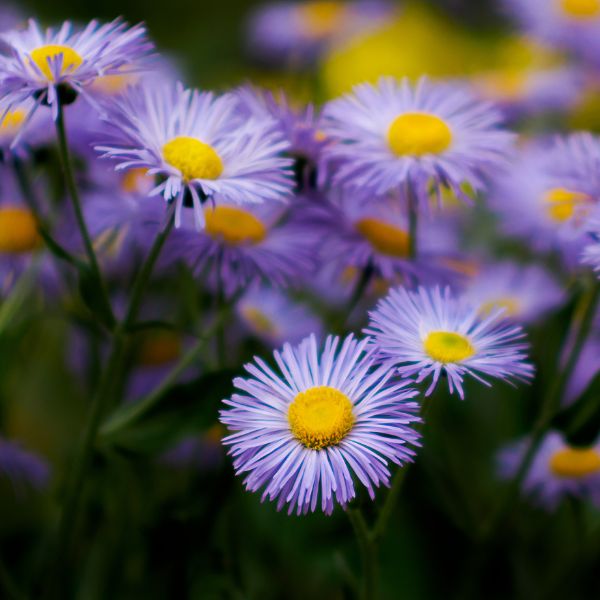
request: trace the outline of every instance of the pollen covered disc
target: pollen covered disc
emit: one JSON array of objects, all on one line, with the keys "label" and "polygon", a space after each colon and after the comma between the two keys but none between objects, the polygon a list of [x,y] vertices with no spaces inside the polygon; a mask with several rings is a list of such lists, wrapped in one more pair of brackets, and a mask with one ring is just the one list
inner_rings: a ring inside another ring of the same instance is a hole
[{"label": "pollen covered disc", "polygon": [[340,22],[344,15],[345,7],[343,2],[326,0],[324,1],[316,1],[298,5],[297,10],[298,17],[304,31],[309,37],[320,38],[325,37],[335,32],[341,26]]},{"label": "pollen covered disc", "polygon": [[238,245],[246,243],[259,243],[266,237],[267,229],[265,225],[254,215],[250,212],[237,207],[229,206],[218,206],[205,210],[206,231],[211,237],[224,240],[227,244]]},{"label": "pollen covered disc", "polygon": [[359,220],[356,224],[356,228],[360,234],[364,236],[375,250],[383,254],[395,257],[403,258],[408,256],[409,252],[409,234],[404,230],[375,218],[366,218]]},{"label": "pollen covered disc", "polygon": [[475,354],[475,349],[468,338],[464,335],[453,332],[445,331],[433,331],[428,334],[424,341],[424,351],[434,360],[443,363],[459,363],[469,358]]},{"label": "pollen covered disc", "polygon": [[20,253],[31,252],[40,245],[40,237],[38,232],[36,220],[30,210],[17,206],[5,206],[0,209],[0,252],[9,253]]},{"label": "pollen covered disc", "polygon": [[83,62],[82,58],[73,48],[63,45],[45,45],[32,50],[30,54],[31,59],[46,78],[50,81],[54,80],[53,74],[50,67],[49,60],[62,55],[62,64],[60,74],[64,74],[68,72],[74,72],[80,67]]},{"label": "pollen covered disc", "polygon": [[544,196],[544,201],[547,205],[547,212],[550,218],[560,223],[565,222],[573,218],[579,212],[578,209],[590,203],[590,197],[583,193],[569,190],[564,188],[554,188],[547,191]]},{"label": "pollen covered disc", "polygon": [[565,447],[554,454],[550,460],[550,468],[553,473],[559,477],[576,478],[587,476],[600,472],[600,453],[594,448],[583,448]]},{"label": "pollen covered disc", "polygon": [[400,115],[393,121],[388,131],[388,141],[391,149],[397,156],[423,156],[429,154],[441,154],[450,147],[453,139],[452,131],[446,122],[438,116],[427,113],[415,112]]},{"label": "pollen covered disc", "polygon": [[202,179],[214,180],[220,177],[223,171],[223,164],[220,156],[213,147],[195,138],[184,136],[179,136],[165,143],[162,149],[164,160],[170,165],[180,171],[182,176],[185,180]]},{"label": "pollen covered disc", "polygon": [[343,392],[328,386],[317,386],[308,389],[296,395],[288,410],[288,419],[292,433],[307,448],[318,450],[340,443],[353,427],[355,420],[350,399]]},{"label": "pollen covered disc", "polygon": [[590,19],[600,15],[600,0],[559,0],[560,7],[565,14],[570,17],[583,20]]}]

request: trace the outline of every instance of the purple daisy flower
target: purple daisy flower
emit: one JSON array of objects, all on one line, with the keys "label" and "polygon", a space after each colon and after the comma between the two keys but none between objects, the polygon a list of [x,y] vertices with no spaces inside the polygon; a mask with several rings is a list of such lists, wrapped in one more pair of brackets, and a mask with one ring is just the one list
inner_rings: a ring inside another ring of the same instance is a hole
[{"label": "purple daisy flower", "polygon": [[327,104],[323,113],[323,132],[333,142],[325,151],[325,158],[336,167],[332,176],[333,183],[360,192],[364,195],[381,195],[406,185],[410,186],[424,204],[428,203],[431,186],[441,195],[441,187],[449,188],[457,198],[472,202],[460,187],[467,183],[477,192],[485,187],[486,176],[503,167],[512,144],[513,135],[499,129],[500,117],[499,112],[486,103],[476,100],[465,87],[454,84],[431,83],[423,77],[414,88],[407,78],[399,82],[392,78],[381,78],[377,85],[363,84],[356,86],[353,92]]},{"label": "purple daisy flower", "polygon": [[327,47],[359,33],[364,33],[383,23],[395,9],[391,3],[380,0],[366,0],[350,2],[335,0],[320,1],[314,0],[306,2],[277,2],[262,6],[252,14],[248,24],[248,51],[258,59],[268,63],[285,64],[289,66],[301,66],[315,61]]},{"label": "purple daisy flower", "polygon": [[[318,241],[318,233],[304,224],[290,218],[284,207],[267,204],[251,204],[243,208],[233,203],[221,202],[213,206],[207,205],[202,213],[207,225],[202,231],[195,231],[192,226],[183,227],[172,234],[167,242],[162,263],[168,265],[182,260],[200,277],[204,277],[215,291],[220,284],[228,297],[252,284],[263,280],[277,287],[286,287],[298,279],[309,275],[314,269],[314,249]],[[191,218],[190,212],[187,208],[183,216]]]},{"label": "purple daisy flower", "polygon": [[14,30],[4,33],[0,37],[10,49],[10,56],[0,56],[0,78],[2,82],[1,98],[8,102],[9,109],[29,99],[37,100],[33,110],[41,103],[51,105],[54,119],[58,113],[58,100],[61,93],[63,102],[70,95],[81,95],[91,101],[91,96],[86,89],[100,76],[133,72],[143,67],[144,60],[150,53],[153,47],[147,38],[145,27],[141,25],[130,27],[119,18],[102,26],[96,21],[92,21],[83,29],[74,32],[71,22],[66,22],[57,30],[50,28],[43,31],[35,20],[30,20],[26,30]]},{"label": "purple daisy flower", "polygon": [[[559,432],[549,431],[543,440],[525,477],[522,488],[523,494],[533,497],[537,503],[549,510],[555,510],[565,496],[573,496],[590,501],[600,508],[600,438],[588,448],[570,446]],[[529,440],[523,440],[502,450],[499,455],[499,465],[500,475],[505,478],[514,476],[529,445]]]},{"label": "purple daisy flower", "polygon": [[393,381],[393,372],[382,366],[376,366],[372,352],[368,350],[369,340],[358,341],[351,335],[342,341],[330,335],[320,349],[313,335],[294,347],[286,344],[281,352],[275,350],[274,357],[281,373],[276,373],[259,357],[245,367],[251,377],[234,379],[234,385],[240,391],[224,402],[229,407],[221,411],[220,420],[233,432],[222,441],[229,447],[237,474],[245,474],[245,487],[252,492],[264,488],[263,499],[276,500],[278,511],[287,503],[289,515],[295,510],[298,515],[314,512],[319,502],[324,513],[331,514],[336,502],[345,507],[356,495],[354,476],[366,487],[372,499],[380,484],[388,486],[390,479],[389,462],[402,465],[412,460],[414,452],[408,445],[418,446],[419,434],[411,425],[420,421],[417,415],[418,404],[410,401],[417,393],[405,383]]},{"label": "purple daisy flower", "polygon": [[585,224],[591,212],[600,200],[600,140],[588,133],[578,133],[565,137],[556,138],[550,143],[546,140],[538,140],[522,149],[511,167],[510,176],[499,178],[493,185],[489,200],[490,207],[501,217],[502,227],[507,234],[522,237],[538,252],[559,252],[568,266],[577,265],[585,240]]},{"label": "purple daisy flower", "polygon": [[506,316],[511,319],[529,323],[538,321],[548,313],[560,307],[565,301],[567,296],[563,287],[542,267],[535,265],[520,265],[509,262],[483,265],[479,273],[467,282],[464,292],[465,298],[475,306],[479,306],[482,314],[487,314],[495,308],[504,308]]},{"label": "purple daisy flower", "polygon": [[50,470],[47,462],[37,455],[22,448],[19,443],[0,438],[0,472],[9,479],[17,492],[21,492],[25,486],[30,486],[38,490],[43,488],[47,485],[50,475]]},{"label": "purple daisy flower", "polygon": [[305,306],[299,302],[295,302],[281,291],[263,286],[251,288],[237,303],[237,314],[244,325],[252,334],[273,347],[278,347],[286,341],[291,344],[297,343],[310,334],[314,334],[320,339],[323,327],[322,321]]},{"label": "purple daisy flower", "polygon": [[285,200],[291,191],[293,184],[290,168],[293,162],[281,154],[289,148],[274,120],[244,118],[239,109],[239,98],[234,92],[218,96],[211,93],[187,89],[178,84],[170,87],[147,85],[133,87],[111,105],[107,125],[112,137],[111,141],[96,148],[103,156],[118,161],[117,170],[137,168],[147,169],[149,175],[158,175],[161,181],[150,194],[162,194],[167,202],[176,201],[175,224],[180,227],[183,206],[188,191],[198,230],[204,227],[203,203],[208,196],[219,202],[254,203]]},{"label": "purple daisy flower", "polygon": [[441,375],[446,374],[450,393],[457,391],[460,397],[464,399],[463,380],[466,374],[491,387],[485,376],[507,380],[510,384],[514,380],[526,381],[532,378],[534,371],[533,366],[526,361],[528,345],[522,341],[525,336],[521,327],[503,319],[503,309],[492,310],[488,315],[482,315],[480,306],[471,304],[453,296],[449,288],[436,287],[431,289],[421,288],[414,292],[401,288],[393,289],[370,314],[370,323],[365,333],[373,336],[373,342],[379,353],[380,360],[388,366],[397,366],[401,375],[407,377],[417,376],[417,384],[432,375],[432,381],[426,393],[430,395],[436,386]]}]

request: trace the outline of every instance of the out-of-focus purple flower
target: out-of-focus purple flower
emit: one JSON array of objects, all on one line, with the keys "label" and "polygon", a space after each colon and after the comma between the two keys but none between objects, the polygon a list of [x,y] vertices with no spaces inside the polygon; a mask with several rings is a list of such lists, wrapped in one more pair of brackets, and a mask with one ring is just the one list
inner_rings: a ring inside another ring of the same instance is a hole
[{"label": "out-of-focus purple flower", "polygon": [[501,226],[507,234],[524,238],[536,251],[545,252],[554,251],[561,255],[568,267],[578,263],[585,239],[585,224],[591,212],[600,200],[600,140],[590,134],[579,133],[556,139],[551,142],[540,140],[521,149],[514,161],[509,174],[498,178],[490,195],[490,206],[501,218]]},{"label": "out-of-focus purple flower", "polygon": [[464,293],[469,302],[475,306],[479,306],[482,314],[487,314],[497,308],[504,308],[506,317],[522,322],[535,322],[541,320],[547,313],[560,307],[566,301],[566,293],[563,287],[544,269],[536,265],[520,265],[509,262],[503,262],[494,264],[484,264],[477,275],[467,282]]},{"label": "out-of-focus purple flower", "polygon": [[[568,406],[574,402],[586,391],[593,380],[600,372],[600,336],[597,334],[589,337],[581,351],[577,362],[567,383],[563,400],[563,404]],[[567,352],[571,350],[571,346],[568,345],[562,359],[563,367],[567,357]],[[600,332],[600,328],[595,324],[593,332]]]},{"label": "out-of-focus purple flower", "polygon": [[414,87],[407,79],[400,81],[390,78],[381,78],[377,85],[363,84],[356,86],[353,92],[327,104],[323,112],[323,131],[332,143],[323,151],[327,161],[335,166],[332,175],[333,183],[366,196],[378,196],[408,185],[426,207],[429,202],[432,187],[440,196],[442,188],[449,188],[455,196],[468,202],[472,201],[461,187],[466,184],[476,191],[484,190],[487,177],[504,167],[512,143],[513,135],[499,128],[500,116],[497,110],[475,98],[467,87],[456,84],[431,83],[423,77]]},{"label": "out-of-focus purple flower", "polygon": [[295,302],[282,291],[263,286],[258,286],[253,288],[240,299],[237,305],[237,313],[242,323],[252,334],[273,347],[279,347],[285,342],[294,344],[311,334],[315,334],[319,340],[322,332],[323,325],[319,318],[301,303]]},{"label": "out-of-focus purple flower", "polygon": [[582,258],[584,264],[590,265],[598,274],[600,278],[600,215],[595,215],[588,224],[586,228],[588,230],[589,242],[585,247]]},{"label": "out-of-focus purple flower", "polygon": [[261,6],[250,17],[247,29],[247,43],[248,51],[259,60],[269,64],[285,65],[289,67],[302,67],[315,61],[328,47],[361,33],[365,33],[384,23],[393,14],[394,8],[392,3],[381,0],[362,0],[350,2],[313,0],[306,2],[278,2]]},{"label": "out-of-focus purple flower", "polygon": [[[600,438],[589,448],[572,447],[566,442],[561,434],[555,431],[549,431],[543,440],[525,477],[522,488],[523,494],[531,497],[540,505],[549,510],[555,510],[563,499],[568,496],[576,497],[587,500],[600,508]],[[528,438],[506,448],[499,453],[499,465],[500,475],[505,478],[514,477],[529,444]]]},{"label": "out-of-focus purple flower", "polygon": [[265,281],[276,287],[287,287],[308,276],[315,268],[315,247],[318,240],[318,233],[308,225],[289,218],[288,212],[281,205],[263,204],[249,204],[245,208],[233,203],[222,202],[204,209],[205,228],[199,232],[190,227],[183,227],[172,234],[167,242],[162,263],[168,265],[181,260],[190,267],[198,277],[205,278],[214,291],[220,284],[227,295],[232,295],[251,284]]},{"label": "out-of-focus purple flower", "polygon": [[430,377],[432,381],[427,391],[427,395],[431,394],[443,374],[447,376],[450,393],[457,391],[460,397],[464,399],[463,382],[465,374],[487,385],[491,385],[484,377],[498,378],[510,382],[531,380],[535,369],[527,360],[527,345],[523,340],[525,336],[521,327],[509,322],[504,318],[502,309],[493,310],[487,315],[481,315],[480,307],[453,295],[448,288],[442,290],[437,287],[432,289],[420,288],[414,293],[402,288],[393,289],[387,297],[380,301],[375,310],[369,313],[371,322],[365,332],[373,337],[373,343],[379,353],[380,360],[389,367],[397,366],[401,375],[408,377],[416,375],[418,383]]},{"label": "out-of-focus purple flower", "polygon": [[23,449],[19,443],[0,438],[0,473],[11,481],[16,493],[22,493],[27,486],[29,486],[39,490],[45,487],[48,483],[50,476],[50,470],[47,462],[38,455]]},{"label": "out-of-focus purple flower", "polygon": [[290,195],[293,184],[291,170],[292,160],[281,155],[290,147],[273,119],[245,118],[239,109],[239,98],[234,92],[218,96],[176,86],[146,85],[131,88],[111,105],[106,125],[112,139],[96,148],[103,156],[117,161],[117,171],[138,168],[147,169],[149,176],[159,175],[160,181],[150,195],[161,194],[167,202],[176,201],[175,224],[180,227],[184,204],[189,201],[193,208],[197,229],[204,228],[203,202],[210,197],[217,203],[223,201],[249,204],[284,200]]},{"label": "out-of-focus purple flower", "polygon": [[237,474],[244,474],[246,489],[254,492],[264,487],[263,498],[277,502],[278,510],[287,504],[289,513],[304,514],[315,511],[319,502],[323,512],[330,515],[336,502],[344,506],[355,497],[355,476],[365,486],[372,499],[379,484],[390,485],[389,462],[403,466],[415,456],[411,446],[418,445],[419,436],[411,424],[418,422],[416,403],[409,400],[417,394],[414,390],[392,379],[393,372],[382,366],[376,366],[367,339],[359,341],[350,336],[343,340],[330,336],[321,347],[312,335],[295,347],[286,344],[281,352],[275,351],[274,356],[279,368],[278,374],[259,358],[245,367],[251,377],[234,379],[234,385],[240,391],[224,402],[227,406],[221,413],[220,419],[232,433],[222,441],[229,447]]},{"label": "out-of-focus purple flower", "polygon": [[1,39],[10,49],[9,55],[0,57],[0,77],[2,84],[0,99],[7,101],[9,110],[27,100],[35,100],[32,111],[42,102],[51,106],[55,119],[58,113],[58,101],[65,103],[73,100],[78,94],[94,102],[88,87],[100,76],[133,72],[144,67],[144,60],[154,48],[147,38],[145,27],[139,25],[131,27],[119,19],[112,22],[102,25],[93,20],[83,29],[74,32],[71,22],[66,22],[57,30],[50,28],[43,31],[35,20],[30,20],[26,30],[13,30],[2,34]]}]

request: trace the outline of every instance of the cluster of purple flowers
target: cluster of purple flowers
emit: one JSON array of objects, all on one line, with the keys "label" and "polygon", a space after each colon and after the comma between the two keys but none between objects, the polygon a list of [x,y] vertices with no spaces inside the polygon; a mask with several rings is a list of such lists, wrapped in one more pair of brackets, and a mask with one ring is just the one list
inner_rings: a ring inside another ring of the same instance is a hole
[{"label": "cluster of purple flowers", "polygon": [[[52,222],[65,249],[82,252],[68,209],[56,216],[50,203],[37,207],[20,201],[11,180],[15,156],[22,167],[32,149],[49,142],[37,130],[36,119],[67,119],[71,144],[91,165],[78,181],[84,193],[84,214],[103,270],[126,283],[158,233],[173,224],[159,263],[159,274],[169,274],[182,264],[209,295],[235,303],[239,329],[275,348],[274,366],[259,358],[246,365],[247,377],[234,380],[236,390],[219,416],[231,433],[223,439],[247,488],[299,514],[350,503],[359,481],[373,498],[377,486],[391,484],[390,466],[410,463],[419,444],[422,400],[445,380],[450,393],[465,398],[467,377],[483,383],[530,381],[534,372],[521,322],[531,323],[565,304],[564,279],[580,274],[588,263],[600,272],[600,227],[594,217],[600,202],[600,141],[589,134],[530,140],[516,148],[514,134],[503,128],[499,110],[480,100],[465,83],[381,79],[374,84],[364,83],[321,107],[297,107],[283,96],[247,87],[219,94],[187,88],[161,69],[151,70],[152,46],[142,25],[131,28],[119,20],[109,24],[42,30],[36,22],[1,36],[9,51],[0,58],[0,138],[7,177],[0,178],[0,282],[5,293],[44,247],[37,226],[41,218]],[[542,495],[552,503],[561,491],[598,490],[598,447],[578,451],[549,435],[526,481],[526,490],[546,486]],[[485,251],[463,245],[464,232],[473,226],[473,211],[486,209],[500,221],[500,229],[539,256],[560,256],[560,272],[554,275],[538,264],[498,263]],[[305,28],[303,43],[324,44],[339,16],[337,3],[288,8]],[[314,308],[331,304],[349,321],[357,308],[371,308],[364,338],[323,336],[324,321]],[[164,336],[141,352],[138,373],[171,364],[181,355],[182,337]],[[538,26],[542,35],[558,35],[560,15],[552,13]],[[342,16],[350,23],[368,3],[357,3]],[[281,38],[282,50],[291,54],[294,40]],[[113,77],[122,91],[110,95]],[[95,112],[80,108],[87,100]]]}]

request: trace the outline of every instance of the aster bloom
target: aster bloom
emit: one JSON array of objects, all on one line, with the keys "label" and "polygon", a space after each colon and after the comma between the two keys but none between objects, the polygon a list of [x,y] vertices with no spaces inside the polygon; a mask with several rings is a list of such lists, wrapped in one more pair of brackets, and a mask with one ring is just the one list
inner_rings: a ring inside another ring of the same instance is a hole
[{"label": "aster bloom", "polygon": [[523,322],[531,322],[540,321],[547,313],[560,307],[566,301],[566,293],[562,286],[542,267],[535,265],[521,265],[509,262],[503,262],[494,264],[484,264],[477,275],[467,281],[464,291],[464,295],[472,305],[479,306],[482,314],[487,314],[495,308],[505,308],[505,317]]},{"label": "aster bloom", "polygon": [[466,201],[471,201],[460,186],[468,184],[477,192],[485,187],[486,176],[504,166],[513,135],[499,129],[500,117],[498,112],[488,104],[475,99],[466,88],[455,84],[431,83],[423,77],[414,88],[406,78],[399,82],[392,78],[381,78],[377,85],[365,84],[355,86],[353,92],[329,103],[323,111],[323,132],[333,142],[325,151],[325,158],[336,166],[332,176],[333,183],[364,194],[382,195],[407,184],[424,203],[428,201],[430,187],[440,195],[442,187],[449,188],[454,195]]},{"label": "aster bloom", "polygon": [[[575,447],[568,444],[563,435],[556,431],[550,431],[545,436],[524,479],[522,489],[523,494],[531,497],[539,504],[549,510],[555,510],[563,499],[569,496],[591,501],[595,506],[600,507],[600,437],[590,447]],[[499,455],[499,465],[500,475],[506,478],[514,476],[529,445],[529,440],[523,440],[502,450]]]},{"label": "aster bloom", "polygon": [[514,380],[528,381],[533,375],[534,369],[527,361],[527,344],[523,342],[525,336],[521,327],[506,321],[503,317],[503,309],[492,310],[488,315],[481,315],[481,306],[471,304],[453,295],[448,287],[442,290],[438,287],[429,289],[420,287],[415,293],[402,288],[392,289],[388,296],[379,302],[375,310],[369,313],[371,322],[365,332],[373,336],[373,342],[379,352],[381,361],[388,366],[397,366],[401,375],[407,377],[417,376],[417,384],[431,376],[432,380],[426,394],[431,394],[442,374],[446,375],[450,393],[457,391],[460,397],[464,399],[463,380],[466,374],[488,386],[492,385],[483,377],[499,378],[510,383]]},{"label": "aster bloom", "polygon": [[221,411],[220,420],[232,433],[223,440],[233,458],[236,474],[245,474],[246,489],[254,492],[264,487],[263,498],[277,502],[278,511],[287,503],[289,515],[295,510],[298,515],[314,512],[319,502],[323,512],[330,515],[336,502],[344,506],[356,496],[354,477],[366,487],[372,499],[379,484],[390,485],[389,463],[403,465],[412,459],[414,452],[409,446],[418,445],[419,434],[411,426],[420,420],[416,415],[418,404],[409,400],[417,394],[403,382],[394,382],[392,370],[376,365],[367,339],[358,341],[351,335],[342,340],[329,335],[323,347],[319,347],[314,336],[304,339],[296,348],[286,344],[281,352],[275,350],[274,357],[279,369],[278,374],[259,358],[245,367],[251,377],[234,379],[234,385],[241,392],[224,401],[228,408]]},{"label": "aster bloom", "polygon": [[600,200],[600,139],[587,133],[578,133],[563,137],[558,137],[552,140],[538,140],[522,148],[512,164],[508,176],[500,177],[493,183],[488,205],[501,217],[501,225],[506,233],[523,238],[538,252],[558,252],[569,267],[578,263],[585,240],[585,223]]},{"label": "aster bloom", "polygon": [[248,24],[248,51],[260,60],[270,63],[286,64],[296,66],[314,62],[327,47],[334,43],[338,43],[360,33],[365,33],[383,23],[393,12],[393,4],[380,0],[367,0],[348,2],[337,0],[313,0],[306,2],[276,2],[262,6],[253,13]]},{"label": "aster bloom", "polygon": [[118,161],[117,170],[146,169],[149,175],[159,177],[160,183],[152,190],[151,195],[162,194],[165,200],[176,202],[175,223],[178,228],[181,224],[181,214],[188,192],[198,230],[204,226],[203,202],[209,197],[217,201],[228,201],[242,204],[284,200],[290,194],[293,185],[290,167],[293,161],[281,155],[289,147],[273,120],[244,118],[239,109],[239,98],[234,92],[218,96],[211,93],[187,89],[178,84],[174,86],[141,85],[131,88],[113,104],[106,124],[112,138],[109,142],[96,148],[105,157]]},{"label": "aster bloom", "polygon": [[[318,241],[318,234],[313,228],[289,218],[284,206],[268,204],[252,204],[242,207],[234,203],[222,202],[214,206],[209,205],[204,208],[202,218],[207,223],[203,230],[197,231],[190,227],[182,227],[170,236],[163,253],[162,264],[167,266],[181,261],[188,265],[198,277],[205,278],[215,291],[220,285],[225,293],[230,296],[252,284],[263,280],[276,287],[286,287],[307,276],[314,270],[315,247]],[[187,208],[184,214],[184,225],[190,212]]]},{"label": "aster bloom", "polygon": [[48,464],[39,456],[22,448],[19,443],[0,438],[0,473],[10,480],[16,491],[22,491],[24,487],[29,486],[36,489],[40,489],[46,486],[48,482],[50,474]]},{"label": "aster bloom", "polygon": [[32,111],[41,103],[51,105],[54,119],[58,114],[58,101],[72,101],[74,97],[80,94],[88,99],[92,99],[87,89],[98,77],[119,73],[133,72],[143,67],[143,62],[153,48],[147,38],[145,27],[141,25],[130,27],[119,18],[109,23],[101,25],[96,21],[92,21],[83,29],[74,32],[71,22],[66,22],[58,29],[47,28],[44,32],[35,20],[30,20],[26,30],[12,30],[1,35],[0,39],[10,48],[10,56],[0,56],[0,77],[2,81],[2,91],[0,98],[8,102],[10,108],[32,98],[37,101]]},{"label": "aster bloom", "polygon": [[589,234],[590,243],[587,244],[584,250],[582,258],[584,264],[590,265],[598,274],[600,278],[600,216],[595,216],[589,223],[587,227]]},{"label": "aster bloom", "polygon": [[247,329],[254,335],[266,343],[275,347],[282,345],[286,341],[292,344],[299,342],[308,335],[313,333],[319,337],[323,327],[321,320],[301,303],[295,302],[281,291],[264,286],[251,288],[238,302],[236,308],[238,316]]},{"label": "aster bloom", "polygon": [[575,52],[583,57],[598,62],[597,52],[600,47],[600,0],[504,0],[507,11],[517,20],[526,31],[544,42],[560,46]]}]

